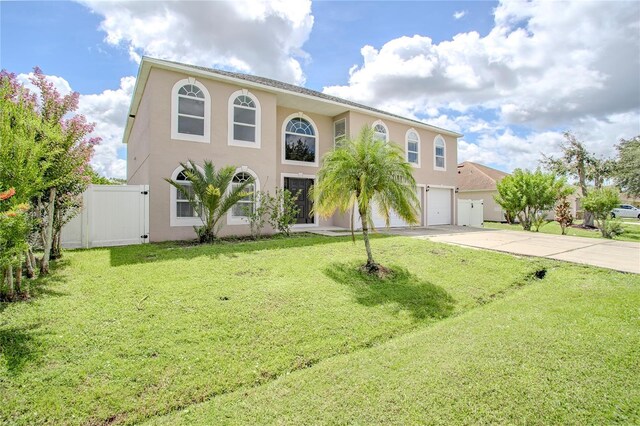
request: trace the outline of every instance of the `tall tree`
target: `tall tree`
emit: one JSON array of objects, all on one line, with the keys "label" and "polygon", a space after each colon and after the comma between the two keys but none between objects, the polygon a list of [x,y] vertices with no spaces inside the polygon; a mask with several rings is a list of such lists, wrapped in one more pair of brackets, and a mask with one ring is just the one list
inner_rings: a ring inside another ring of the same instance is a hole
[{"label": "tall tree", "polygon": [[49,154],[51,166],[43,173],[46,189],[42,196],[38,198],[36,210],[41,222],[40,233],[43,249],[43,255],[40,265],[41,274],[47,274],[54,240],[64,224],[64,217],[60,214],[56,215],[56,206],[60,208],[69,204],[65,201],[73,197],[77,198],[85,190],[91,179],[89,164],[95,146],[100,142],[100,138],[88,136],[93,132],[94,124],[88,123],[83,115],[74,113],[78,109],[79,94],[75,92],[62,96],[37,66],[31,80],[39,92],[38,111],[41,122],[41,126],[36,138],[36,142],[43,145]]},{"label": "tall tree", "polygon": [[[580,188],[582,197],[586,197],[589,192],[589,185],[592,184],[595,188],[600,188],[605,180],[611,176],[612,168],[612,163],[608,160],[599,159],[592,153],[588,152],[583,143],[576,138],[571,132],[563,132],[565,140],[561,147],[563,155],[559,158],[542,154],[541,164],[548,170],[563,176],[572,177],[577,180]],[[594,228],[594,217],[592,212],[585,210],[583,226]]]},{"label": "tall tree", "polygon": [[223,224],[221,220],[232,207],[241,200],[246,197],[255,195],[253,191],[247,191],[247,187],[254,184],[254,180],[251,178],[239,183],[232,185],[236,167],[229,166],[216,170],[211,161],[205,161],[201,171],[190,159],[187,163],[180,163],[184,174],[191,185],[187,188],[182,182],[164,178],[167,182],[176,188],[188,201],[194,211],[198,212],[204,226],[195,229],[201,242],[211,242],[215,240]]},{"label": "tall tree", "polygon": [[373,129],[366,125],[355,139],[344,139],[339,148],[329,152],[322,158],[322,166],[317,174],[317,181],[311,191],[311,195],[314,201],[313,209],[323,217],[330,217],[337,209],[341,212],[351,212],[351,228],[353,233],[354,211],[358,210],[362,223],[362,230],[367,256],[366,270],[371,273],[376,273],[383,268],[374,261],[369,240],[369,229],[374,228],[371,212],[373,202],[389,225],[390,209],[395,211],[401,218],[410,223],[418,223],[419,213],[419,201],[416,195],[416,184],[412,174],[412,166],[406,162],[401,148],[396,144],[375,139]]},{"label": "tall tree", "polygon": [[618,158],[614,170],[614,177],[617,184],[621,190],[634,197],[640,197],[640,135],[627,140],[622,139],[616,147],[618,152]]}]

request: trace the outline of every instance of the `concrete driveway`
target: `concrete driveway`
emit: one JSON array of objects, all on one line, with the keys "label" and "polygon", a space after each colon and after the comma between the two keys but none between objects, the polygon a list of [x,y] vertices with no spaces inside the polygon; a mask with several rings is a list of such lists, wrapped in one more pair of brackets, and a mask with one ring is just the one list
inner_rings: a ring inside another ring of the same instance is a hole
[{"label": "concrete driveway", "polygon": [[620,271],[640,274],[640,243],[590,238],[553,235],[537,233],[502,230],[495,230],[449,226],[445,228],[435,227],[409,229],[401,231],[390,230],[394,234],[412,236],[433,241],[477,248],[493,250],[522,255],[542,257],[602,267]]}]

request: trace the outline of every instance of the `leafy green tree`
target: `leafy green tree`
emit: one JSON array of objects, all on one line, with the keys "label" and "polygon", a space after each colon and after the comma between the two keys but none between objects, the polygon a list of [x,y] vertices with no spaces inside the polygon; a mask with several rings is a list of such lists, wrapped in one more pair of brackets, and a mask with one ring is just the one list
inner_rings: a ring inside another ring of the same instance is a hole
[{"label": "leafy green tree", "polygon": [[419,201],[416,195],[416,184],[412,174],[412,166],[406,162],[402,149],[395,143],[389,143],[375,139],[373,129],[366,125],[355,139],[344,138],[339,148],[325,154],[322,161],[322,166],[317,175],[317,181],[311,191],[311,195],[314,200],[313,210],[324,217],[329,217],[337,210],[344,213],[351,210],[351,228],[353,233],[354,210],[358,210],[362,221],[362,230],[368,262],[363,267],[370,273],[378,273],[384,269],[374,261],[369,240],[369,230],[374,228],[371,214],[372,202],[376,204],[388,227],[391,208],[406,222],[417,224],[419,216]]},{"label": "leafy green tree", "polygon": [[593,213],[597,224],[604,238],[612,238],[616,234],[621,232],[617,230],[621,227],[619,226],[610,226],[611,218],[611,211],[620,204],[619,193],[616,189],[608,187],[593,190],[589,195],[582,200],[584,207]]},{"label": "leafy green tree", "polygon": [[215,240],[224,222],[221,220],[230,209],[242,199],[250,195],[253,196],[253,192],[246,191],[247,187],[253,184],[253,179],[248,179],[241,183],[231,185],[237,168],[233,166],[224,167],[216,171],[215,167],[211,161],[205,161],[202,172],[191,159],[186,163],[180,163],[184,174],[191,185],[191,191],[179,182],[164,178],[167,182],[175,187],[177,191],[185,197],[194,210],[200,212],[200,218],[204,226],[195,228],[200,242],[211,242]]},{"label": "leafy green tree", "polygon": [[571,192],[571,188],[567,187],[564,177],[559,179],[553,174],[544,173],[539,170],[532,172],[528,170],[516,169],[513,174],[502,179],[497,185],[498,195],[494,197],[495,201],[504,209],[515,213],[523,229],[529,231],[534,223],[537,231],[543,222],[539,220],[543,212],[553,208],[557,200]]},{"label": "leafy green tree", "polygon": [[[582,197],[586,197],[589,192],[589,184],[592,183],[595,188],[601,188],[605,179],[610,178],[613,170],[613,163],[609,160],[598,159],[595,155],[587,151],[583,143],[576,138],[571,132],[564,132],[565,141],[561,147],[563,155],[559,158],[543,155],[541,162],[542,166],[548,170],[559,175],[572,177],[577,180],[581,190]],[[583,227],[594,227],[594,220],[592,212],[585,208]]]},{"label": "leafy green tree", "polygon": [[621,139],[619,144],[616,146],[618,153],[618,158],[614,170],[614,177],[617,184],[621,190],[634,197],[640,197],[640,135],[627,140]]}]

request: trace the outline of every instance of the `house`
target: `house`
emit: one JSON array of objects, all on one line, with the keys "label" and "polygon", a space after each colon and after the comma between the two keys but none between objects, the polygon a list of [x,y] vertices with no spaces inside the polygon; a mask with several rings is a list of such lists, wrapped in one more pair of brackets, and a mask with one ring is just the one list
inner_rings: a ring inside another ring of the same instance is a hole
[{"label": "house", "polygon": [[[252,177],[256,180],[252,190],[273,192],[276,187],[284,187],[298,194],[299,213],[295,227],[349,227],[349,215],[339,214],[324,220],[311,213],[312,203],[307,194],[315,179],[323,154],[334,148],[335,142],[345,135],[355,136],[365,124],[372,125],[377,137],[400,144],[413,165],[421,207],[421,225],[453,224],[455,220],[457,145],[460,134],[315,91],[266,78],[145,57],[141,62],[123,139],[127,147],[127,183],[149,185],[149,235],[151,241],[190,239],[195,236],[193,226],[201,223],[190,205],[163,179],[185,180],[178,163],[190,160],[200,164],[206,159],[212,160],[216,167],[231,165],[237,166],[236,183]],[[240,235],[250,233],[243,208],[231,208],[221,235]],[[392,226],[408,226],[396,217],[392,217]],[[255,202],[249,198],[242,202],[250,207]],[[383,224],[381,217],[373,217],[379,227]]]},{"label": "house", "polygon": [[505,221],[503,209],[495,202],[494,197],[497,193],[496,184],[509,174],[477,163],[467,161],[457,165],[456,184],[458,191],[458,199],[464,199],[483,200],[484,210],[484,221]]}]

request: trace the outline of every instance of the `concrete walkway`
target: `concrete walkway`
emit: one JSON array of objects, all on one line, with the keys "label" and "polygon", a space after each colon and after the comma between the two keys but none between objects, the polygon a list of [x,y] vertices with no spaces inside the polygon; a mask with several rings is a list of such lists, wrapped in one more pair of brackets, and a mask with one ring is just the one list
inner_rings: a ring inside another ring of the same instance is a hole
[{"label": "concrete walkway", "polygon": [[485,230],[479,233],[477,229],[470,232],[463,232],[444,234],[424,233],[414,238],[430,239],[431,241],[505,252],[522,255],[542,257],[602,267],[625,272],[640,274],[640,243],[591,238],[564,236],[525,232],[502,230]]}]

